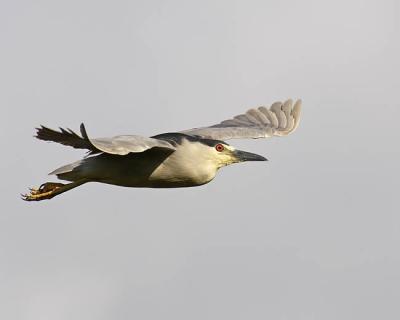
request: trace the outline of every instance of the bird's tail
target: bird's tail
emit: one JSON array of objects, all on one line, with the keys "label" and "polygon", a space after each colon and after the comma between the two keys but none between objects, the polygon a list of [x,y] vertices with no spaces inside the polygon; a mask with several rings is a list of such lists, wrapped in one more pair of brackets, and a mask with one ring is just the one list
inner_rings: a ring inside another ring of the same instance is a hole
[{"label": "bird's tail", "polygon": [[62,176],[63,175],[70,173],[74,171],[78,171],[80,166],[84,163],[85,159],[83,159],[63,166],[58,168],[48,174],[51,175],[55,175],[59,178],[64,180],[68,180],[71,181],[75,179],[63,179]]}]

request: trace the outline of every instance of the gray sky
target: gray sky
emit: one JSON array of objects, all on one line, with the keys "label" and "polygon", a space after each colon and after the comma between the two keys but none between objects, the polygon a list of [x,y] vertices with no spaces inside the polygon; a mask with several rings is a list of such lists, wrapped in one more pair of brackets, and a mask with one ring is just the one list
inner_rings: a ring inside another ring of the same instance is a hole
[{"label": "gray sky", "polygon": [[[332,1],[81,1],[2,1],[0,7],[0,86],[2,171],[0,229],[0,318],[20,320],[115,319],[399,319],[400,282],[399,149],[400,85],[399,4],[396,0]],[[84,121],[91,136],[126,134],[148,135],[212,124],[253,107],[288,98],[303,98],[304,108],[299,129],[287,138],[231,142],[234,146],[266,156],[270,162],[248,163],[223,168],[212,183],[196,188],[169,190],[131,189],[90,183],[47,202],[27,203],[19,200],[18,194],[49,179],[46,174],[60,165],[79,159],[84,152],[32,139],[35,125],[76,128]]]}]

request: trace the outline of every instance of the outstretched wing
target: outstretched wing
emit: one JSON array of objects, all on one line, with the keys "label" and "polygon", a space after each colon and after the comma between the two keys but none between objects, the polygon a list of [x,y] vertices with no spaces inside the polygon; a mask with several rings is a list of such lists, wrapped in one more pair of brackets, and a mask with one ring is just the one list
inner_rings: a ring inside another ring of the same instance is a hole
[{"label": "outstretched wing", "polygon": [[289,134],[295,130],[299,123],[301,107],[301,100],[297,100],[293,105],[293,101],[290,99],[283,103],[279,102],[275,102],[268,108],[262,106],[258,108],[249,110],[244,114],[236,116],[232,119],[226,120],[218,124],[207,127],[196,128],[188,130],[182,131],[182,133],[199,136],[206,138],[220,140],[236,139],[255,138],[263,138],[275,136],[284,136]]},{"label": "outstretched wing", "polygon": [[129,153],[136,153],[143,152],[149,149],[157,148],[167,149],[173,151],[177,149],[173,145],[166,141],[152,138],[145,137],[134,135],[121,135],[110,138],[102,138],[90,139],[90,142],[99,150],[106,153],[112,154],[125,155]]},{"label": "outstretched wing", "polygon": [[83,136],[80,136],[70,129],[64,129],[60,128],[60,131],[53,130],[43,126],[37,129],[37,133],[36,137],[41,140],[51,141],[81,149],[87,149],[91,154],[102,153],[100,152],[119,155],[126,155],[130,153],[139,153],[155,147],[166,149],[173,151],[177,149],[173,145],[166,141],[162,140],[134,135],[122,135],[109,138],[98,138],[92,139],[88,137],[83,122],[80,127],[81,135]]}]

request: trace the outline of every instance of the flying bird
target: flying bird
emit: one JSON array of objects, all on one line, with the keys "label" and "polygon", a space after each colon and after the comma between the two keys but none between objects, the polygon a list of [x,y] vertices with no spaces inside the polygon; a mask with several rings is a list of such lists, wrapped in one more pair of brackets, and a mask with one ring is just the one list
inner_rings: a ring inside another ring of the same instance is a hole
[{"label": "flying bird", "polygon": [[80,126],[81,137],[70,129],[53,130],[43,126],[37,128],[36,138],[46,141],[51,141],[75,148],[88,150],[87,156],[78,161],[61,167],[50,173],[70,183],[45,182],[38,188],[31,188],[29,194],[23,194],[22,199],[28,201],[38,201],[52,198],[56,196],[88,182],[97,182],[129,187],[170,188],[200,186],[213,180],[219,168],[232,164],[247,161],[266,161],[264,157],[256,154],[235,149],[225,141],[231,139],[264,138],[275,136],[286,136],[295,130],[299,123],[301,107],[301,99],[294,102],[289,99],[283,103],[275,102],[268,108],[261,106],[214,125],[175,132],[159,134],[151,137],[144,137],[136,135],[121,135],[110,138],[89,138],[84,125]]}]

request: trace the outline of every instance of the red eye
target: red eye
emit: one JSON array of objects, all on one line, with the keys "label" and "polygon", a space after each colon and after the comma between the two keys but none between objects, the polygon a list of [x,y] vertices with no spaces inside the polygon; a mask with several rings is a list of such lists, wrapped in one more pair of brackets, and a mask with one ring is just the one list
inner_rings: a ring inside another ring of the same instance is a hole
[{"label": "red eye", "polygon": [[215,147],[215,148],[218,152],[222,152],[224,150],[224,146],[221,144],[217,144]]}]

